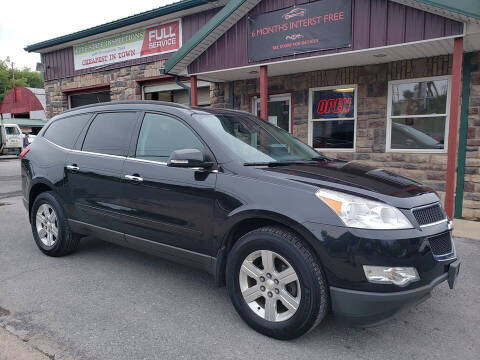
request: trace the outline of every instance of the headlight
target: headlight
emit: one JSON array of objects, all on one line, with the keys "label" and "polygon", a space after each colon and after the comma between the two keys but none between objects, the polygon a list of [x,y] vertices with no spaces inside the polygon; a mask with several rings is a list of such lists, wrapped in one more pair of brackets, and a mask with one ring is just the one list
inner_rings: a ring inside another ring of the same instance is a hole
[{"label": "headlight", "polygon": [[400,286],[405,286],[411,282],[419,280],[420,278],[417,271],[415,267],[394,267],[374,266],[370,266],[364,265],[363,267],[366,277],[369,282],[383,284],[394,284]]},{"label": "headlight", "polygon": [[413,226],[403,213],[393,206],[340,192],[325,189],[321,189],[316,192],[316,196],[325,203],[339,216],[346,226],[354,228],[373,229],[404,229],[413,228]]}]

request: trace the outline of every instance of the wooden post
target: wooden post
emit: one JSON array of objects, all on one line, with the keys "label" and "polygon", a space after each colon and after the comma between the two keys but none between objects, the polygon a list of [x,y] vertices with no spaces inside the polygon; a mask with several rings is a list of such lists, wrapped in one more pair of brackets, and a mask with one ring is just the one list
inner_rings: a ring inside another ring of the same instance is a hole
[{"label": "wooden post", "polygon": [[267,67],[268,66],[264,65],[260,67],[260,118],[266,121],[268,121],[268,76]]},{"label": "wooden post", "polygon": [[451,98],[449,124],[448,144],[447,165],[447,176],[446,185],[445,206],[445,210],[449,218],[453,218],[454,212],[455,183],[456,175],[457,140],[458,134],[458,123],[460,103],[462,70],[463,50],[463,37],[459,37],[454,40],[453,60],[451,84]]},{"label": "wooden post", "polygon": [[191,106],[198,106],[198,98],[197,83],[197,79],[196,75],[194,75],[190,77],[190,86]]}]

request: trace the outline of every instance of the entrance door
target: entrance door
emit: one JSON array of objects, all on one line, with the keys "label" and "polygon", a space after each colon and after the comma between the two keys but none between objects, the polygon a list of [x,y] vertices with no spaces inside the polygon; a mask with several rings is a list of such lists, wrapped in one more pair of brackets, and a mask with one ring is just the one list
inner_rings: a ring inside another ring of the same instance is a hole
[{"label": "entrance door", "polygon": [[[270,95],[268,102],[268,121],[273,124],[291,133],[291,94],[280,94],[278,95]],[[253,106],[252,112],[259,117],[260,115],[260,97],[253,97],[252,108]]]}]

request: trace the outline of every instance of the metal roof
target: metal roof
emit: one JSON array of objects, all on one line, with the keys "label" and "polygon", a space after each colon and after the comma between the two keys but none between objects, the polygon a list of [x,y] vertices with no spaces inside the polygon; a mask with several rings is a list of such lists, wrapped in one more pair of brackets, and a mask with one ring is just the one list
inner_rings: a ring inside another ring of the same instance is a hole
[{"label": "metal roof", "polygon": [[158,17],[170,14],[202,5],[217,1],[218,0],[182,0],[177,2],[137,14],[117,20],[90,28],[66,35],[26,46],[24,50],[28,52],[32,52],[58,45],[68,42],[78,40],[90,36],[121,28]]},{"label": "metal roof", "polygon": [[41,119],[35,119],[15,118],[6,118],[8,119],[4,119],[4,123],[7,124],[15,124],[20,126],[24,126],[29,127],[27,126],[39,127],[43,127],[46,123],[47,122]]},{"label": "metal roof", "polygon": [[[261,1],[259,0],[230,0],[225,6],[173,55],[166,62],[163,72],[166,74],[180,74],[184,72],[187,66],[191,63],[228,30],[232,26],[249,11]],[[393,1],[422,9],[426,11],[434,12],[446,17],[451,17],[463,21],[472,21],[477,22],[480,17],[480,0],[393,0]]]},{"label": "metal roof", "polygon": [[180,74],[184,69],[214,42],[219,38],[231,27],[246,14],[258,4],[262,0],[231,0],[211,19],[191,38],[176,52],[165,62],[164,73]]},{"label": "metal roof", "polygon": [[[460,14],[471,18],[480,19],[480,1],[476,0],[418,0],[410,0],[410,2],[414,2],[419,3],[423,5],[429,6],[443,10],[453,13]],[[400,2],[404,3],[404,1],[396,1]]]}]

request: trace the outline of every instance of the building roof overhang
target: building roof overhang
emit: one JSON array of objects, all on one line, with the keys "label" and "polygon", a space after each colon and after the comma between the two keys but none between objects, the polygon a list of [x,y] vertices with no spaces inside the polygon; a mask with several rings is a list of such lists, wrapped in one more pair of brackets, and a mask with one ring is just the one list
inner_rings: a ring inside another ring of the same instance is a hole
[{"label": "building roof overhang", "polygon": [[[345,52],[340,52],[331,54],[277,61],[268,62],[268,76],[273,77],[305,72],[335,69],[347,67],[369,65],[394,62],[394,61],[407,60],[419,58],[428,58],[436,56],[452,54],[454,36],[451,37],[420,41],[411,43],[386,46],[376,48],[353,51],[349,51],[347,57]],[[239,80],[254,79],[259,78],[259,63],[246,66],[212,71],[189,75],[197,75],[199,79],[212,82],[222,82]]]},{"label": "building roof overhang", "polygon": [[[171,57],[165,63],[164,73],[186,75],[188,66],[231,27],[250,10],[245,11],[247,7],[243,5],[249,1],[259,4],[260,0],[230,0],[228,4],[213,18],[203,26],[197,34],[188,41]],[[465,23],[480,24],[480,1],[476,2],[471,0],[457,0],[452,3],[451,0],[393,0],[393,1],[451,18]]]}]

